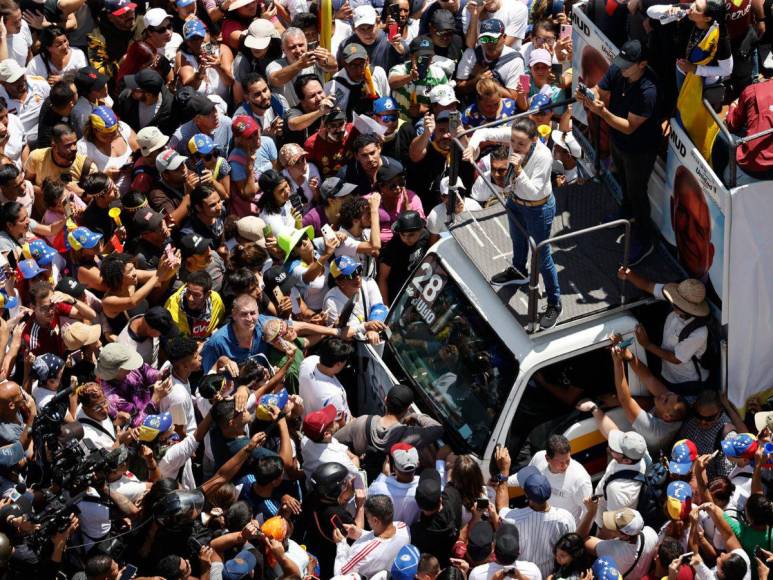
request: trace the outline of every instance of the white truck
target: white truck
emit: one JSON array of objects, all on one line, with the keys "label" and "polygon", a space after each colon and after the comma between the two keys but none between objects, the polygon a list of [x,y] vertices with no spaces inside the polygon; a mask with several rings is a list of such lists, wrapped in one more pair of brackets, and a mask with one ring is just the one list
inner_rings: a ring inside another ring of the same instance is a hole
[{"label": "white truck", "polygon": [[[505,210],[500,204],[472,213],[462,213],[449,226],[450,235],[434,245],[394,300],[387,322],[392,332],[381,357],[367,345],[359,350],[359,400],[362,410],[380,410],[387,390],[398,381],[410,385],[416,393],[418,408],[447,426],[447,440],[457,451],[475,454],[486,472],[496,445],[508,446],[513,457],[548,431],[562,432],[570,439],[573,455],[594,475],[606,467],[606,443],[589,414],[578,413],[560,397],[560,390],[570,384],[586,389],[591,397],[614,391],[608,337],[615,332],[631,339],[638,319],[633,314],[653,308],[654,300],[616,278],[617,267],[627,262],[629,223],[624,220],[602,223],[614,206],[615,182],[605,170],[605,153],[592,145],[584,112],[576,105],[574,132],[584,146],[586,169],[600,179],[556,190],[557,210],[551,241],[562,290],[563,314],[555,328],[541,331],[536,323],[539,298],[538,271],[530,263],[531,283],[524,292],[516,287],[493,288],[488,279],[509,265],[512,249]],[[773,366],[766,355],[772,343],[773,280],[764,260],[773,248],[773,194],[770,182],[728,189],[673,120],[666,161],[659,159],[649,185],[654,219],[664,238],[654,254],[635,269],[643,275],[662,282],[681,280],[688,275],[701,277],[712,290],[723,338],[721,380],[732,402],[742,408],[748,398],[773,384]],[[583,50],[590,45],[610,63],[618,51],[582,12],[583,4],[574,6],[574,80],[583,79]],[[676,176],[691,172],[702,201],[709,209],[703,213],[685,193],[680,198]],[[633,394],[647,394],[632,372],[628,372]],[[695,243],[696,220],[706,220],[707,213],[711,221]],[[628,426],[619,407],[609,414],[623,429]],[[757,232],[731,226],[737,218],[758,227]],[[635,340],[631,347],[640,359],[647,360],[646,352]],[[585,74],[586,85],[599,82]]]}]

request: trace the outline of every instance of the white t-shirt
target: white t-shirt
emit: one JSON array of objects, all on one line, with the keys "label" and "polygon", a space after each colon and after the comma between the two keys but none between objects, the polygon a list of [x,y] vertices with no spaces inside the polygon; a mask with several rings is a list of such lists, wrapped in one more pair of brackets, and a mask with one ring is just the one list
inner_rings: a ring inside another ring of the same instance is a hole
[{"label": "white t-shirt", "polygon": [[[427,228],[429,232],[438,235],[448,231],[446,226],[447,214],[447,203],[440,203],[433,208],[427,218]],[[466,196],[464,199],[464,211],[476,211],[481,209],[480,204],[475,200]]]},{"label": "white t-shirt", "polygon": [[[93,442],[96,447],[111,450],[115,442],[115,428],[109,417],[98,423],[102,426],[103,430],[97,428],[80,420],[85,418],[89,421],[96,421],[86,416],[81,408],[76,414],[76,420],[81,421],[83,426],[84,432],[83,439]],[[112,438],[109,434],[107,433],[112,433]]]},{"label": "white t-shirt", "polygon": [[[280,94],[285,97],[290,107],[296,107],[299,101],[296,93],[293,87],[293,83],[297,76],[309,74],[315,74],[322,80],[325,76],[323,69],[319,65],[315,64],[305,68],[295,77],[288,82],[281,86],[278,86],[268,83],[273,94]],[[276,72],[289,66],[289,63],[285,57],[283,57],[273,61],[266,66],[266,77],[267,79]]]},{"label": "white t-shirt", "polygon": [[[505,45],[497,65],[494,69],[501,79],[503,85],[509,89],[516,89],[518,85],[520,75],[525,74],[525,64],[524,59],[517,56],[512,57],[508,55],[516,54],[516,50],[511,47]],[[467,48],[464,52],[460,60],[456,75],[456,78],[460,80],[468,80],[477,61],[475,50]]]},{"label": "white t-shirt", "polygon": [[738,513],[743,513],[747,501],[751,494],[751,484],[753,469],[751,465],[742,467],[734,466],[728,476],[730,480],[734,485],[735,489],[725,509],[726,512],[734,513],[733,509]]},{"label": "white t-shirt", "polygon": [[[693,319],[683,319],[672,311],[666,318],[664,323],[663,338],[660,348],[673,352],[678,359],[683,362],[679,364],[674,364],[662,358],[662,375],[665,380],[671,383],[676,383],[700,380],[692,360],[693,356],[699,358],[705,353],[708,339],[708,329],[704,326],[696,329],[680,342],[678,338],[680,333]],[[662,284],[656,284],[653,293],[654,297],[661,300],[665,300]],[[708,372],[704,369],[700,369],[703,380],[707,378]]]},{"label": "white t-shirt", "polygon": [[[626,580],[633,580],[642,578],[649,569],[652,560],[655,554],[658,542],[658,535],[651,527],[645,526],[636,541],[631,543],[617,539],[611,540],[603,540],[596,545],[596,552],[599,557],[609,556],[617,563],[618,569]],[[637,563],[636,558],[641,541],[643,541],[643,548]]]},{"label": "white t-shirt", "polygon": [[186,426],[186,434],[193,433],[196,429],[197,425],[190,388],[190,383],[182,381],[172,374],[172,385],[169,394],[160,401],[159,406],[161,412],[171,411],[172,407],[179,405],[184,409],[187,421]]},{"label": "white t-shirt", "polygon": [[375,278],[376,272],[376,260],[372,256],[365,254],[358,254],[358,249],[360,244],[371,241],[371,228],[364,228],[360,236],[356,237],[347,230],[341,227],[338,231],[347,234],[347,238],[335,249],[335,256],[349,256],[359,261],[363,268],[363,277]]},{"label": "white t-shirt", "polygon": [[606,499],[604,495],[604,488],[607,478],[619,471],[630,470],[645,474],[645,465],[643,459],[637,463],[628,465],[619,463],[613,458],[608,465],[604,475],[595,488],[594,494],[600,495],[599,504],[595,521],[597,525],[602,526],[602,514],[606,511],[621,509],[627,507],[636,509],[642,483],[627,479],[616,479],[610,483],[606,490]]},{"label": "white t-shirt", "polygon": [[317,368],[320,358],[317,354],[305,358],[299,368],[299,393],[304,402],[304,409],[306,414],[320,410],[329,404],[333,404],[337,408],[339,415],[343,416],[346,423],[352,416],[348,403],[347,395],[343,386],[335,376],[328,376]]},{"label": "white t-shirt", "polygon": [[352,461],[347,452],[348,447],[334,438],[329,443],[317,442],[313,441],[307,437],[303,436],[301,440],[301,445],[300,449],[303,460],[303,469],[307,477],[307,481],[318,466],[324,463],[335,462],[345,466],[352,475],[358,475],[358,468]]},{"label": "white t-shirt", "polygon": [[53,62],[49,61],[47,69],[45,62],[40,54],[31,59],[26,68],[26,73],[30,75],[35,75],[47,79],[49,75],[60,75],[66,72],[75,71],[88,65],[85,55],[81,49],[70,47],[72,52],[68,63],[61,69],[55,66]]},{"label": "white t-shirt", "polygon": [[145,482],[140,481],[135,475],[130,472],[127,472],[121,475],[121,478],[109,484],[110,489],[123,495],[132,502],[137,500],[142,497],[145,492],[148,488]]},{"label": "white t-shirt", "polygon": [[148,338],[139,342],[129,334],[129,327],[136,316],[126,324],[118,336],[117,342],[139,353],[142,357],[145,363],[157,368],[159,348],[159,338]]},{"label": "white t-shirt", "polygon": [[36,380],[35,384],[32,388],[31,393],[36,405],[36,408],[39,410],[46,406],[56,394],[56,392],[43,387],[39,385]]},{"label": "white t-shirt", "polygon": [[503,196],[504,188],[499,186],[491,180],[491,156],[487,155],[479,159],[477,163],[478,175],[471,189],[471,197],[483,205],[493,196],[491,189]]},{"label": "white t-shirt", "polygon": [[16,61],[21,67],[26,68],[28,58],[33,42],[31,31],[26,21],[22,20],[19,33],[8,36],[7,40],[8,56]]},{"label": "white t-shirt", "polygon": [[399,550],[404,546],[410,543],[410,534],[407,526],[404,522],[395,521],[394,525],[396,529],[395,535],[388,539],[376,538],[372,531],[364,532],[350,547],[345,540],[336,544],[336,555],[334,569],[335,575],[358,573],[362,577],[369,577],[380,571],[390,569]]},{"label": "white t-shirt", "polygon": [[198,444],[193,433],[189,433],[183,440],[169,447],[162,458],[158,463],[158,467],[162,478],[172,478],[176,479],[181,468],[183,469],[180,481],[183,489],[190,490],[194,489],[196,485],[192,470],[191,458],[196,451]]},{"label": "white t-shirt", "polygon": [[[714,580],[718,578],[716,574],[716,567],[710,569],[702,562],[697,566],[695,568],[695,576],[696,580]],[[742,558],[747,564],[747,571],[742,580],[751,580],[751,568],[752,564],[748,555],[743,549],[739,548],[731,551],[730,554],[736,554]]]},{"label": "white t-shirt", "polygon": [[418,518],[420,512],[415,500],[415,495],[419,480],[418,476],[414,477],[412,482],[406,483],[399,482],[394,476],[386,476],[382,472],[373,482],[369,487],[367,493],[368,496],[379,495],[388,495],[392,500],[394,511],[393,519],[404,522],[409,526],[413,524]]},{"label": "white t-shirt", "polygon": [[504,569],[515,569],[528,580],[542,580],[543,577],[538,567],[533,563],[528,561],[516,560],[513,564],[507,565],[503,565],[493,562],[477,566],[469,572],[468,580],[490,580],[497,571]]},{"label": "white t-shirt", "polygon": [[20,170],[22,169],[21,154],[27,142],[27,139],[22,122],[17,115],[8,113],[8,141],[4,148],[4,154],[9,157]]},{"label": "white t-shirt", "polygon": [[[528,20],[528,9],[525,3],[515,0],[501,0],[500,9],[494,12],[484,12],[481,16],[481,20],[494,19],[498,19],[503,22],[506,36],[514,37],[517,39],[513,46],[515,48],[520,47],[522,41],[526,35]],[[465,9],[462,14],[463,24],[463,29],[466,35],[470,22],[470,15],[469,11]]]},{"label": "white t-shirt", "polygon": [[[357,327],[366,321],[371,308],[375,305],[384,303],[377,284],[372,278],[363,278],[361,290],[355,295],[352,312],[346,325]],[[330,289],[325,296],[323,307],[328,313],[328,324],[335,326],[339,320],[339,315],[344,309],[349,299],[343,293],[337,286]]]},{"label": "white t-shirt", "polygon": [[28,90],[26,99],[23,103],[16,99],[11,99],[4,87],[0,84],[0,96],[6,99],[8,106],[8,112],[17,115],[21,121],[28,141],[33,142],[37,141],[38,129],[38,122],[42,105],[44,101],[49,95],[50,91],[50,87],[46,79],[38,76],[27,75]]},{"label": "white t-shirt", "polygon": [[552,572],[554,565],[553,547],[564,534],[574,532],[576,528],[576,523],[574,518],[567,510],[549,505],[549,509],[541,513],[528,507],[516,509],[504,508],[499,512],[500,518],[504,518],[514,523],[518,529],[519,535],[520,551],[519,556],[530,562],[534,562],[540,570],[543,576],[547,576]]},{"label": "white t-shirt", "polygon": [[[536,453],[532,458],[529,465],[534,467],[547,478],[550,484],[552,493],[549,502],[551,506],[562,508],[572,514],[576,521],[579,521],[584,510],[583,499],[592,495],[592,484],[590,476],[582,464],[573,459],[570,460],[570,464],[565,472],[557,474],[550,471],[546,457],[546,452],[543,450]],[[508,478],[508,485],[522,487],[518,477],[522,470]]]},{"label": "white t-shirt", "polygon": [[[336,102],[338,107],[345,111],[347,107],[350,90],[341,83],[335,81],[336,79],[341,78],[350,83],[352,82],[345,69],[340,69],[324,87],[326,94],[334,94],[336,98]],[[374,89],[380,97],[391,95],[387,75],[383,68],[379,66],[371,66]]]}]

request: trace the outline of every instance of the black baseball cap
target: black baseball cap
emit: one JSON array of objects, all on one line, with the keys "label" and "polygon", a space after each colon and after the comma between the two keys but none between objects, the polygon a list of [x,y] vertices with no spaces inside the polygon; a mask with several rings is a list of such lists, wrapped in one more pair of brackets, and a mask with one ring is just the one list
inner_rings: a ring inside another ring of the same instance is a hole
[{"label": "black baseball cap", "polygon": [[467,553],[472,561],[479,562],[488,559],[491,553],[492,543],[494,539],[494,531],[492,525],[489,521],[478,521],[469,532],[467,548]]},{"label": "black baseball cap", "polygon": [[125,76],[124,80],[126,87],[133,90],[138,89],[151,93],[156,94],[160,92],[164,84],[162,77],[154,70],[145,68],[134,74]]},{"label": "black baseball cap", "polygon": [[441,32],[451,30],[455,30],[456,24],[454,15],[448,9],[438,9],[433,12],[430,22],[438,32]]},{"label": "black baseball cap", "polygon": [[404,173],[404,168],[401,163],[393,159],[387,159],[382,157],[383,165],[377,170],[376,179],[376,183],[384,183]]},{"label": "black baseball cap", "polygon": [[260,190],[263,194],[272,194],[277,187],[288,180],[282,175],[273,169],[269,169],[261,174],[258,180],[258,183]]},{"label": "black baseball cap", "polygon": [[182,257],[187,258],[196,255],[204,255],[213,241],[198,234],[186,234],[180,240],[179,245]]},{"label": "black baseball cap", "polygon": [[108,77],[92,67],[89,66],[78,69],[74,77],[74,81],[81,91],[85,94],[94,90],[100,90],[108,83]]},{"label": "black baseball cap", "polygon": [[412,390],[409,386],[401,384],[397,384],[390,389],[386,396],[386,403],[388,407],[393,408],[407,409],[414,401],[414,394]]},{"label": "black baseball cap", "polygon": [[434,469],[427,468],[422,471],[418,483],[415,494],[415,501],[420,510],[432,511],[439,507],[441,498],[441,481],[440,474]]},{"label": "black baseball cap", "polygon": [[72,277],[65,276],[60,279],[55,288],[55,290],[62,292],[72,297],[77,298],[83,295],[85,291],[85,286]]},{"label": "black baseball cap", "polygon": [[617,65],[622,71],[636,64],[647,60],[646,48],[641,43],[639,40],[630,40],[623,44],[618,55],[614,60],[613,64]]},{"label": "black baseball cap", "polygon": [[158,231],[163,220],[163,215],[149,207],[142,207],[134,214],[133,223],[135,232],[140,234],[149,232]]},{"label": "black baseball cap", "polygon": [[519,533],[517,528],[514,524],[508,523],[504,523],[496,530],[495,539],[494,552],[498,564],[507,565],[513,564],[518,557],[520,552],[519,541]]},{"label": "black baseball cap", "polygon": [[185,106],[189,114],[193,116],[200,115],[209,115],[215,109],[215,104],[202,93],[195,93],[190,97]]},{"label": "black baseball cap", "polygon": [[323,119],[325,123],[333,123],[337,122],[346,121],[347,118],[345,113],[341,108],[336,107],[331,110]]},{"label": "black baseball cap", "polygon": [[412,40],[409,46],[410,54],[414,54],[420,57],[423,56],[434,56],[435,52],[434,45],[429,37],[425,36],[418,36]]},{"label": "black baseball cap", "polygon": [[272,295],[274,288],[279,287],[283,294],[288,296],[293,286],[292,281],[287,271],[281,266],[273,266],[267,270],[263,275],[263,279],[265,286],[265,291]]}]

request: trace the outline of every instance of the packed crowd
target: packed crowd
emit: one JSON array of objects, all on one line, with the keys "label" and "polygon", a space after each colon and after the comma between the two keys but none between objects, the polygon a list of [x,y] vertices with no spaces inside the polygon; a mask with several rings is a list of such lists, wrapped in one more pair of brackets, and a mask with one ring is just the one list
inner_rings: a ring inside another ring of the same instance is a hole
[{"label": "packed crowd", "polygon": [[[319,6],[306,0],[22,0],[0,0],[0,399],[0,571],[4,578],[169,579],[313,578],[474,579],[765,579],[772,559],[773,508],[768,487],[773,416],[762,411],[751,428],[722,396],[705,387],[706,373],[697,361],[710,349],[704,286],[697,279],[662,287],[625,268],[618,275],[672,305],[659,345],[640,328],[636,338],[663,367],[653,372],[614,336],[612,355],[616,392],[586,400],[572,385],[544,385],[545,391],[593,418],[607,441],[610,459],[596,487],[564,436],[555,434],[522,466],[503,447],[484,468],[473,455],[456,455],[443,442],[444,426],[415,410],[413,389],[399,384],[387,392],[381,416],[364,414],[357,406],[353,356],[358,343],[383,348],[388,308],[429,247],[448,233],[449,212],[475,211],[507,198],[514,248],[513,265],[490,280],[495,285],[526,283],[526,230],[538,243],[549,236],[556,208],[553,190],[583,179],[580,147],[572,132],[572,105],[606,121],[625,216],[635,218],[631,267],[650,254],[655,239],[645,190],[680,81],[672,71],[731,80],[729,124],[735,132],[755,131],[769,124],[769,82],[756,83],[757,41],[765,38],[766,5],[750,0],[696,0],[689,9],[591,0],[587,13],[623,50],[600,82],[572,94],[571,6],[558,1],[528,5],[520,0],[333,2],[329,37],[321,40]],[[539,324],[554,326],[562,311],[556,267],[546,246],[539,261],[548,301]],[[739,148],[739,165],[750,177],[767,177],[773,152],[754,142]],[[462,138],[464,163],[450,171],[453,139],[461,132],[520,113],[512,126],[479,129]],[[631,397],[625,367],[647,388],[652,397]],[[633,431],[622,431],[606,411],[620,406]],[[702,38],[717,27],[720,39],[707,52]]]}]

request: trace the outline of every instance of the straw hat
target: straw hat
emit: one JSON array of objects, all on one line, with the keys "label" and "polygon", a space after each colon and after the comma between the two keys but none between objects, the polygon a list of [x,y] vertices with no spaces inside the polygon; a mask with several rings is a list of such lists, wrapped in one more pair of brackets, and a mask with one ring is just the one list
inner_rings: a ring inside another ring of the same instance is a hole
[{"label": "straw hat", "polygon": [[704,284],[698,280],[690,278],[678,283],[669,283],[664,285],[663,294],[668,301],[681,310],[693,316],[702,317],[708,316],[710,309],[705,299],[706,295],[706,290]]}]

